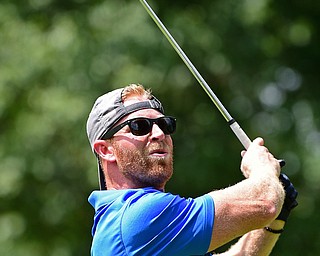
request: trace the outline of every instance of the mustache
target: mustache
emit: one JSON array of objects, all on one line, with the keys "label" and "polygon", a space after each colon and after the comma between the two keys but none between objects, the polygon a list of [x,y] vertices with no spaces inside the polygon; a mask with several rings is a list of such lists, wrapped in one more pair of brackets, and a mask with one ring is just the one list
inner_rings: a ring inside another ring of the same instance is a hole
[{"label": "mustache", "polygon": [[171,147],[167,144],[164,142],[155,142],[151,144],[146,148],[147,153],[148,152],[157,151],[164,151],[169,153],[173,151]]}]

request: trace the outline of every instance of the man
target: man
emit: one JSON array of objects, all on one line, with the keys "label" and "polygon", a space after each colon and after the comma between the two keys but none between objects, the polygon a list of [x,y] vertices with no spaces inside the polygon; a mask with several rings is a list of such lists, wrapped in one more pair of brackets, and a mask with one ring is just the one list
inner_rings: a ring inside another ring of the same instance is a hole
[{"label": "man", "polygon": [[87,132],[91,147],[98,160],[101,191],[95,191],[89,196],[89,201],[95,209],[94,224],[92,230],[93,238],[91,256],[108,255],[112,256],[123,255],[151,256],[158,255],[171,256],[204,255],[238,237],[243,236],[224,255],[268,255],[279,237],[291,209],[296,206],[297,193],[287,177],[281,174],[278,160],[263,146],[264,142],[261,138],[255,139],[246,152],[242,152],[241,170],[246,179],[231,187],[211,192],[197,198],[184,198],[164,192],[166,183],[173,174],[173,142],[170,135],[176,130],[176,119],[165,115],[161,103],[151,93],[140,85],[133,84],[126,87],[112,91],[98,98],[93,107],[87,122]]}]

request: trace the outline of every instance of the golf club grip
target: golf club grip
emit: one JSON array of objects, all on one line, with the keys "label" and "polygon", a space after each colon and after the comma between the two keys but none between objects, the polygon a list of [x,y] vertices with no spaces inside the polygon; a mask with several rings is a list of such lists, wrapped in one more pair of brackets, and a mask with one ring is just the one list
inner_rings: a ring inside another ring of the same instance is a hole
[{"label": "golf club grip", "polygon": [[249,137],[247,135],[242,129],[238,123],[233,119],[229,122],[230,127],[234,133],[246,150],[247,150],[251,143],[251,141]]},{"label": "golf club grip", "polygon": [[[229,123],[230,127],[236,136],[244,147],[247,150],[251,143],[251,141],[250,139],[240,126],[233,118]],[[283,159],[279,159],[281,160],[278,160],[281,167],[284,167],[286,163],[285,162]]]}]

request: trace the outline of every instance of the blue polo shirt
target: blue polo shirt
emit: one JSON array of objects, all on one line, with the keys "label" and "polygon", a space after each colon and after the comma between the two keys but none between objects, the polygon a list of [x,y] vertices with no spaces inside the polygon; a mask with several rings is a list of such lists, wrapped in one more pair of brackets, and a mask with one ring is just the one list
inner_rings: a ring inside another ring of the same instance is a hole
[{"label": "blue polo shirt", "polygon": [[88,200],[95,210],[94,222],[92,230],[93,242],[92,240],[91,256],[123,256],[127,255],[148,256],[176,256],[205,255],[209,247],[211,238],[214,221],[214,202],[210,195],[204,195],[195,199],[189,198],[185,198],[151,188],[136,189],[93,191]]}]

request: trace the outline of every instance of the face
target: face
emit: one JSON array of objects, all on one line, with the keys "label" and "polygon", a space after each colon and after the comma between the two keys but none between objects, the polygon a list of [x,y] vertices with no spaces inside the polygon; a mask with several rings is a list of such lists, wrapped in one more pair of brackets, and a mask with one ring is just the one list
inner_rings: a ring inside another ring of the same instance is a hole
[{"label": "face", "polygon": [[[111,141],[119,170],[125,177],[131,181],[138,187],[148,187],[163,188],[165,184],[170,178],[173,172],[173,143],[170,135],[165,135],[161,129],[155,124],[154,124],[150,133],[142,136],[136,136],[131,133],[129,127],[126,126],[115,134],[111,140]],[[163,116],[162,114],[155,110],[151,109],[144,109],[132,113],[118,123],[120,123],[135,117],[140,117],[157,118]]]}]

